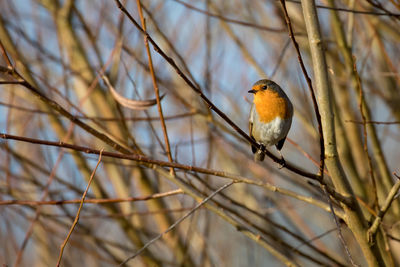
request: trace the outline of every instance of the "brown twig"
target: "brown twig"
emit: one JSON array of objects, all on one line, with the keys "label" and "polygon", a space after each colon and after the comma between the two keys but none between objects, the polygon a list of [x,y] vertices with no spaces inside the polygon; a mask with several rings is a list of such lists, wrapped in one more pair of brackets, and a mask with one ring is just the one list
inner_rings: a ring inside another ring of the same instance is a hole
[{"label": "brown twig", "polygon": [[[400,14],[392,13],[385,10],[387,12],[376,12],[370,11],[356,10],[344,8],[332,7],[321,5],[316,5],[317,8],[322,9],[332,10],[350,13],[362,15],[384,16],[395,17],[400,17]],[[297,4],[301,4],[301,1],[297,0],[287,0],[285,1]],[[370,0],[366,0],[368,1]]]},{"label": "brown twig", "polygon": [[[158,193],[146,196],[134,197],[121,198],[93,199],[85,199],[85,204],[105,204],[116,203],[127,202],[148,201],[146,200],[161,198],[174,195],[181,194],[184,192],[180,189],[174,190],[162,193]],[[82,199],[73,199],[71,200],[58,200],[42,201],[20,200],[6,200],[0,201],[0,206],[5,205],[9,206],[10,205],[24,205],[28,206],[51,205],[57,205],[76,204],[80,203]]]},{"label": "brown twig", "polygon": [[366,0],[370,5],[380,10],[384,11],[384,14],[393,18],[400,19],[400,14],[396,14],[391,12],[385,8],[382,4],[377,1],[371,0]]},{"label": "brown twig", "polygon": [[[149,121],[160,120],[160,118],[158,117],[126,117],[122,118],[112,117],[87,116],[83,115],[76,115],[75,117],[79,119],[98,120],[100,121],[119,122],[123,120],[126,121]],[[5,103],[5,102],[0,101],[0,105],[3,106],[19,110],[21,111],[34,113],[39,114],[52,115],[57,114],[54,112],[50,112],[38,109],[25,108],[25,107],[17,105]],[[196,115],[200,115],[201,113],[197,111],[190,111],[190,112],[173,115],[165,116],[164,119],[167,120],[173,120],[192,116]],[[5,84],[10,84],[10,82],[5,82]],[[20,84],[20,82],[16,82],[16,84]]]},{"label": "brown twig", "polygon": [[206,15],[210,17],[216,18],[226,22],[235,24],[260,30],[264,30],[264,31],[280,33],[284,32],[284,29],[274,28],[268,27],[261,25],[256,24],[228,18],[220,15],[218,14],[211,13],[211,12],[200,9],[182,1],[178,0],[173,0],[176,2],[190,9],[195,11]]},{"label": "brown twig", "polygon": [[347,122],[359,124],[378,124],[378,125],[380,124],[385,125],[400,124],[400,121],[385,122],[383,121],[366,121],[368,120],[363,121],[349,120],[345,120],[345,122]]},{"label": "brown twig", "polygon": [[97,169],[101,162],[102,155],[103,149],[101,149],[100,152],[98,161],[91,175],[86,188],[82,195],[82,198],[81,198],[79,207],[73,223],[67,235],[60,248],[60,251],[58,259],[56,266],[59,267],[61,262],[64,250],[67,243],[73,231],[79,220],[79,218],[81,211],[83,207],[83,203],[85,202],[85,198],[89,189]]},{"label": "brown twig", "polygon": [[[293,145],[296,148],[307,158],[316,166],[319,167],[319,164],[317,160],[316,160],[308,153],[297,143],[292,140],[293,139],[287,138],[287,141]],[[324,173],[329,176],[329,173],[327,169],[324,169]]]},{"label": "brown twig", "polygon": [[397,194],[400,188],[400,177],[395,174],[394,174],[398,179],[396,183],[394,184],[387,197],[382,207],[379,211],[377,216],[369,229],[368,228],[367,235],[368,240],[372,245],[375,241],[375,237],[376,235],[383,218],[390,207],[391,204],[396,197]]},{"label": "brown twig", "polygon": [[[140,212],[142,211],[140,211],[125,213],[122,212],[118,213],[111,214],[95,213],[86,215],[82,215],[81,218],[85,218],[92,219],[97,218],[116,218],[121,217],[126,218],[134,216],[150,216],[155,214],[172,213],[180,213],[193,209],[193,205],[188,207],[178,208],[173,209],[173,208],[169,209],[169,208],[154,210]],[[56,214],[49,214],[43,213],[42,215],[46,217],[62,217],[64,216],[62,215]],[[70,217],[68,215],[64,215],[65,216],[66,216]],[[87,202],[86,200],[85,203]]]},{"label": "brown twig", "polygon": [[[166,152],[169,162],[173,162],[167,130],[164,118],[163,113],[159,91],[159,88],[157,84],[156,77],[154,71],[153,63],[149,46],[148,40],[148,36],[146,34],[144,37],[144,41],[148,58],[148,62],[151,76],[155,94],[157,103],[158,111],[162,128],[164,137]],[[143,29],[146,31],[146,23],[144,18],[140,0],[136,1]],[[175,170],[171,167],[169,172],[173,175],[175,175]]]},{"label": "brown twig", "polygon": [[359,93],[359,111],[361,115],[362,119],[364,140],[364,150],[367,157],[368,163],[369,172],[371,177],[372,184],[374,197],[374,202],[373,207],[375,210],[379,209],[379,202],[377,188],[377,184],[373,169],[372,162],[369,152],[368,145],[368,138],[366,120],[365,111],[364,113],[365,105],[365,100],[363,96],[363,90],[360,76],[359,75],[356,64],[356,60],[354,56],[353,59],[353,71],[356,80]]},{"label": "brown twig", "polygon": [[14,69],[14,68],[8,55],[0,39],[0,47],[2,55],[7,64],[7,66],[10,70]]}]

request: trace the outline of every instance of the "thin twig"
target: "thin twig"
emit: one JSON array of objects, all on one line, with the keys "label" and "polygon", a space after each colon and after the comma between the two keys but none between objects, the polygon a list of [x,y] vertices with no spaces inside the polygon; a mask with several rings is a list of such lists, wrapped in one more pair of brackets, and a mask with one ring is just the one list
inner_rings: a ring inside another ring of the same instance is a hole
[{"label": "thin twig", "polygon": [[[152,199],[162,198],[164,197],[171,196],[184,193],[181,189],[172,190],[167,192],[153,194],[146,196],[135,197],[119,198],[94,199],[86,199],[84,204],[105,204],[116,203],[127,202],[146,201]],[[57,205],[76,204],[80,203],[82,199],[73,199],[71,200],[58,200],[42,201],[20,200],[8,200],[0,201],[0,206],[5,205],[9,206],[10,205],[24,205],[28,206],[49,205]]]},{"label": "thin twig", "polygon": [[[355,263],[348,247],[343,236],[341,229],[341,225],[337,217],[333,208],[332,201],[329,199],[326,201],[328,201],[328,202],[332,211],[332,216],[336,225],[338,232],[338,236],[346,252],[347,256],[349,259],[353,267],[354,266],[360,266]],[[323,191],[324,190],[326,197],[329,198],[329,194],[328,193],[326,190],[325,186],[322,186]]]},{"label": "thin twig", "polygon": [[280,54],[277,59],[277,62],[272,72],[269,76],[272,80],[273,79],[279,68],[283,60],[285,54],[289,46],[290,42],[290,38],[288,38],[284,45]]},{"label": "thin twig", "polygon": [[[312,162],[315,166],[319,167],[319,165],[318,161],[313,158],[312,157],[309,153],[308,153],[297,143],[292,140],[293,139],[287,138],[287,141],[293,145],[294,147],[298,149],[300,153],[301,153]],[[324,172],[329,178],[329,173],[327,169],[325,167]]]},{"label": "thin twig", "polygon": [[[323,5],[316,5],[317,8],[322,9],[332,10],[344,12],[357,14],[362,15],[384,16],[395,17],[400,17],[400,14],[388,12],[379,12],[369,11],[357,10],[342,8],[325,6]],[[297,4],[301,4],[301,1],[297,0],[287,0],[285,1]]]},{"label": "thin twig", "polygon": [[3,84],[7,85],[14,84],[20,84],[20,82],[18,81],[0,81],[0,85]]},{"label": "thin twig", "polygon": [[[155,94],[157,103],[158,111],[163,132],[165,144],[166,152],[169,162],[173,162],[168,134],[163,114],[163,110],[161,104],[161,100],[155,74],[154,71],[153,63],[149,46],[148,40],[148,36],[146,34],[144,37],[144,41],[148,58],[148,62],[151,76]],[[136,1],[143,29],[146,31],[146,23],[144,18],[140,0]],[[169,172],[173,175],[175,175],[175,170],[171,167]]]},{"label": "thin twig", "polygon": [[172,0],[190,9],[203,14],[207,15],[207,16],[219,19],[228,23],[231,23],[247,27],[249,27],[260,30],[264,30],[264,31],[280,33],[284,32],[284,29],[274,28],[268,27],[261,25],[256,24],[228,18],[221,15],[212,13],[208,11],[200,9],[194,6],[180,0]]},{"label": "thin twig", "polygon": [[363,121],[349,120],[345,120],[345,122],[349,122],[359,124],[378,124],[378,125],[380,124],[385,125],[400,124],[400,121],[385,122],[383,121]]},{"label": "thin twig", "polygon": [[305,241],[305,242],[300,243],[295,249],[297,250],[304,245],[307,245],[311,243],[316,240],[318,240],[324,237],[332,232],[333,232],[337,230],[337,227],[335,227],[331,229],[322,233],[323,234],[320,234],[310,239]]},{"label": "thin twig", "polygon": [[395,175],[398,179],[391,189],[382,207],[379,211],[378,214],[370,228],[369,228],[367,232],[367,236],[368,240],[371,244],[375,242],[375,237],[384,216],[390,207],[391,204],[396,197],[398,190],[399,192],[400,186],[400,181],[399,176]]},{"label": "thin twig", "polygon": [[386,15],[390,16],[392,18],[400,19],[400,14],[396,14],[391,12],[385,8],[382,4],[377,1],[370,0],[366,0],[369,4],[378,9],[384,11]]},{"label": "thin twig", "polygon": [[58,259],[56,266],[60,266],[60,265],[65,247],[73,231],[79,220],[79,218],[81,211],[83,207],[83,203],[85,202],[85,198],[89,189],[97,169],[101,162],[102,154],[102,153],[104,149],[101,149],[100,152],[98,161],[91,175],[86,188],[82,195],[82,196],[78,210],[73,223],[67,235],[60,248],[60,251]]},{"label": "thin twig", "polygon": [[[111,117],[91,116],[79,115],[74,116],[79,119],[97,120],[102,121],[112,122],[129,121],[149,121],[160,120],[160,117],[125,117],[123,118]],[[26,112],[36,113],[37,114],[52,115],[57,114],[54,112],[50,112],[38,109],[26,108],[22,106],[11,104],[4,102],[0,101],[0,105]],[[167,120],[173,120],[192,116],[197,115],[201,115],[200,111],[190,111],[190,112],[173,115],[165,116],[164,119]],[[13,82],[3,82],[6,84],[10,84]],[[16,84],[21,84],[17,80]]]},{"label": "thin twig", "polygon": [[232,181],[224,185],[215,191],[203,200],[196,205],[195,207],[165,230],[165,231],[161,233],[147,243],[134,254],[130,256],[122,262],[119,266],[122,266],[132,259],[139,255],[140,254],[148,247],[159,239],[164,235],[172,230],[179,224],[188,217],[192,214],[203,205],[221,191],[235,183],[235,181]]},{"label": "thin twig", "polygon": [[373,208],[376,210],[380,209],[379,208],[379,202],[377,188],[377,184],[373,169],[371,157],[369,153],[368,144],[368,138],[366,120],[365,112],[364,110],[366,105],[365,100],[363,96],[363,89],[360,76],[359,75],[356,64],[356,60],[354,56],[353,58],[353,72],[355,76],[356,81],[359,92],[359,111],[361,115],[363,123],[363,129],[364,141],[363,139],[364,146],[364,150],[367,157],[369,172],[371,177],[373,193],[374,195],[374,199]]},{"label": "thin twig", "polygon": [[392,240],[396,241],[400,243],[400,238],[396,237],[393,236],[387,233],[386,232],[386,236],[390,238]]},{"label": "thin twig", "polygon": [[8,55],[0,39],[0,47],[2,55],[7,64],[7,67],[11,70],[15,69],[14,68]]}]

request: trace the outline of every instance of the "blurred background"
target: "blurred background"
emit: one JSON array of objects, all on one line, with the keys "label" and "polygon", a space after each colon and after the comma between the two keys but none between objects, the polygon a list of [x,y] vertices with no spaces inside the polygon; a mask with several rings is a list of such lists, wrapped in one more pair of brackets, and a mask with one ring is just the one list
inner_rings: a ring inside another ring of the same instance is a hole
[{"label": "blurred background", "polygon": [[[0,0],[0,40],[15,69],[32,86],[86,124],[105,135],[126,150],[117,149],[69,120],[46,101],[40,99],[20,84],[7,84],[18,79],[4,72],[0,72],[0,132],[20,136],[136,155],[140,154],[152,159],[205,168],[210,172],[167,168],[103,156],[88,191],[86,199],[103,199],[104,203],[84,203],[79,221],[65,247],[61,266],[117,266],[192,209],[201,200],[235,177],[252,181],[235,183],[224,190],[165,235],[123,266],[281,266],[285,264],[273,251],[302,266],[342,266],[351,264],[342,245],[326,198],[317,183],[279,166],[268,158],[262,163],[254,162],[249,144],[205,104],[199,96],[150,45],[155,74],[160,93],[165,95],[161,102],[170,150],[167,145],[157,105],[145,110],[130,110],[117,103],[99,76],[103,71],[117,92],[126,98],[138,100],[154,99],[155,95],[143,36],[111,0],[86,1],[78,0]],[[267,78],[276,81],[291,99],[295,110],[292,127],[282,152],[287,162],[311,173],[317,173],[320,153],[317,125],[308,87],[300,67],[295,49],[289,37],[280,1],[140,0],[149,35],[195,86],[244,131],[248,133],[248,120],[252,97],[247,92],[258,79]],[[380,206],[397,178],[392,173],[399,174],[400,110],[399,72],[400,60],[400,1],[327,0],[316,2],[332,86],[337,144],[342,165],[367,219],[376,213],[376,190]],[[79,202],[98,161],[98,156],[50,146],[1,139],[0,145],[0,262],[5,266],[54,266],[79,208]],[[307,71],[315,85],[307,35],[300,1],[286,1],[289,14]],[[395,263],[399,264],[399,224],[400,202],[396,199],[382,223],[385,241]],[[350,230],[342,223],[342,232],[354,261],[362,266],[366,264],[360,249]],[[140,25],[137,1],[120,1]],[[0,66],[7,69],[8,61],[2,53]],[[339,219],[344,213],[335,201]],[[363,104],[365,126],[360,110],[360,100]],[[222,171],[217,176],[209,174],[215,171]],[[132,198],[149,197],[141,201]]]}]

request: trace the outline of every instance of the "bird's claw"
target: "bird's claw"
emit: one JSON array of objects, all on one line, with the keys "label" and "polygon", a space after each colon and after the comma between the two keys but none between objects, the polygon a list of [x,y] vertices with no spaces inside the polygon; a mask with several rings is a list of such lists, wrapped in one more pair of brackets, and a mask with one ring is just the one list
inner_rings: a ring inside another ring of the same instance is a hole
[{"label": "bird's claw", "polygon": [[286,162],[281,152],[279,150],[279,153],[281,157],[279,161],[278,160],[279,167],[277,168],[281,169],[286,166]]},{"label": "bird's claw", "polygon": [[279,167],[277,168],[281,169],[285,167],[286,166],[286,162],[284,158],[282,157],[279,161],[279,163],[278,161]]}]

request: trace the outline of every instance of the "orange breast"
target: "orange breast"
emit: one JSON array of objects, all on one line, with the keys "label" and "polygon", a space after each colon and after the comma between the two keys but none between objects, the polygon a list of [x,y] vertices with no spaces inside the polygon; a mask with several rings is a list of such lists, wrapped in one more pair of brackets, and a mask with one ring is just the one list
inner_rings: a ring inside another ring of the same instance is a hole
[{"label": "orange breast", "polygon": [[289,119],[290,115],[288,104],[285,98],[281,97],[278,93],[271,90],[267,90],[263,91],[260,91],[255,94],[254,99],[254,103],[261,122],[267,123],[273,120],[279,115],[282,119]]}]

